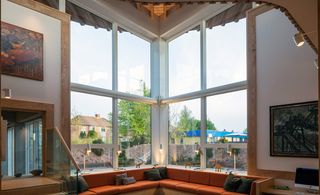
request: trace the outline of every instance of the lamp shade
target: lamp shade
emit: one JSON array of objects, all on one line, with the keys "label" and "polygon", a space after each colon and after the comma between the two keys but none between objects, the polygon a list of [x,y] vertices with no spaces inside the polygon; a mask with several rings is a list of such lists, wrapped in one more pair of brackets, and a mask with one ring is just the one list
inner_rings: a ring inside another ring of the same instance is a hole
[{"label": "lamp shade", "polygon": [[296,33],[293,37],[293,39],[297,47],[298,46],[299,47],[303,45],[305,41],[302,33]]}]

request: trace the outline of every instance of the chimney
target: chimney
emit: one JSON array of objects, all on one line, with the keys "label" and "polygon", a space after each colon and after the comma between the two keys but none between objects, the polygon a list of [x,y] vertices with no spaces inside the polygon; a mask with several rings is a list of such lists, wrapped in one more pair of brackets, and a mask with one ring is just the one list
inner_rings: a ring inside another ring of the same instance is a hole
[{"label": "chimney", "polygon": [[99,119],[100,118],[100,114],[95,114],[95,117]]}]

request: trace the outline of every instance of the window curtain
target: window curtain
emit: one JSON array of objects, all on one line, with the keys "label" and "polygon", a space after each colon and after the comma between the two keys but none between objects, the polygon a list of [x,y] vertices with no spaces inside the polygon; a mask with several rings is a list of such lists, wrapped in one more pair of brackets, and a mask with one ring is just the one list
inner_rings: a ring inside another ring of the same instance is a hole
[{"label": "window curtain", "polygon": [[[80,7],[68,1],[66,1],[66,13],[70,14],[71,15],[71,19],[72,21],[80,23],[82,25],[87,25],[92,26],[96,28],[103,28],[109,31],[112,30],[112,23],[92,13],[87,10]],[[58,0],[36,0],[36,1],[44,4],[53,8],[58,9]],[[123,29],[120,30],[123,31]]]},{"label": "window curtain", "polygon": [[246,11],[250,10],[252,7],[252,3],[248,3],[240,2],[242,3],[238,3],[224,11],[213,17],[208,20],[207,19],[206,27],[211,29],[212,28],[216,26],[222,25],[223,26],[228,23],[233,22],[237,22],[241,19],[246,17]]}]

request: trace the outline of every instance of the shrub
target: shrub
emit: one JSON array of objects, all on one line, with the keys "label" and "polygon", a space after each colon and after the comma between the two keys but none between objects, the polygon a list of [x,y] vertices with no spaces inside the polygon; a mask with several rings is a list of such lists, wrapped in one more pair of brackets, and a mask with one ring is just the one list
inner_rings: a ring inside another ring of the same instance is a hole
[{"label": "shrub", "polygon": [[94,130],[89,130],[88,135],[89,138],[94,139],[98,137],[97,131],[96,133]]},{"label": "shrub", "polygon": [[85,131],[81,131],[79,136],[81,140],[82,139],[85,139],[87,136]]},{"label": "shrub", "polygon": [[[100,148],[92,148],[91,150],[95,155],[100,156],[102,155],[104,150]],[[101,140],[103,139],[95,139],[97,140],[93,140],[92,143],[95,144],[101,144],[105,143]]]}]

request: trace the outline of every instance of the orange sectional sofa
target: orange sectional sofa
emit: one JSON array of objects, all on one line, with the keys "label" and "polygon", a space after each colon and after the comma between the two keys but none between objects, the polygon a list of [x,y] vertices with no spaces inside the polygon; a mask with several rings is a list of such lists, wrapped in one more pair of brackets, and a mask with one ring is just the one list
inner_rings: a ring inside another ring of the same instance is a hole
[{"label": "orange sectional sofa", "polygon": [[[110,172],[95,174],[88,174],[83,176],[89,186],[89,190],[85,192],[80,193],[80,195],[102,195],[125,194],[141,194],[146,195],[153,194],[158,195],[177,194],[189,194],[212,195],[243,195],[239,193],[225,191],[223,187],[225,180],[228,175],[229,174],[212,172],[188,170],[183,169],[167,168],[167,179],[156,181],[149,181],[144,179],[144,171],[149,169],[142,169],[122,171]],[[126,172],[129,177],[132,176],[136,179],[137,183],[126,185],[115,185],[115,175],[116,175]],[[254,180],[254,182],[252,182],[250,195],[254,195],[259,194],[257,185],[272,178],[268,178],[255,176],[242,176]]]}]

